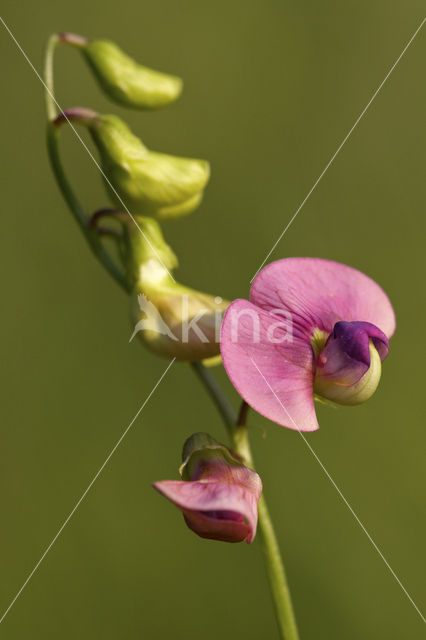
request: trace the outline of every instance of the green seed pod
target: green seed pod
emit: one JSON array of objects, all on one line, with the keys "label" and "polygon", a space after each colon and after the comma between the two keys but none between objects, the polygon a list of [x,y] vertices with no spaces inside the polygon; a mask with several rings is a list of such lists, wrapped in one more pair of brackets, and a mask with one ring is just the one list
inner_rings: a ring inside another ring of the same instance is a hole
[{"label": "green seed pod", "polygon": [[182,89],[182,80],[177,77],[152,70],[139,64],[127,55],[115,43],[104,40],[95,40],[80,47],[84,57],[92,70],[102,90],[115,102],[123,106],[139,109],[155,109],[163,107],[173,102],[180,96]]},{"label": "green seed pod", "polygon": [[140,139],[136,137],[122,120],[113,115],[104,115],[93,119],[87,124],[100,154],[103,171],[108,179],[106,186],[114,205],[121,207],[123,202],[133,214],[149,215],[164,218],[180,217],[193,211],[200,203],[203,190],[209,178],[209,163],[203,160],[183,158],[151,151],[144,146]]}]

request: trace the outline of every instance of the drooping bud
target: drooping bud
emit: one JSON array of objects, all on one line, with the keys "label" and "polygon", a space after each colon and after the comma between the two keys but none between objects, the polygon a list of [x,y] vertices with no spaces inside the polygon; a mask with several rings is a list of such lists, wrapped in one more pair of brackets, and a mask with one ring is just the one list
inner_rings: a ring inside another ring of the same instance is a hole
[{"label": "drooping bud", "polygon": [[190,213],[198,206],[209,177],[209,163],[202,160],[178,157],[151,151],[133,134],[125,122],[113,115],[104,115],[90,121],[89,129],[100,154],[102,169],[108,179],[106,186],[112,200],[116,206],[125,205],[133,214],[154,215],[160,218],[178,217]]},{"label": "drooping bud", "polygon": [[381,376],[381,363],[388,354],[389,347],[388,340],[385,334],[373,324],[366,322],[337,322],[324,347],[317,357],[314,390],[319,396],[343,405],[354,405],[363,403],[371,397],[376,390]]},{"label": "drooping bud", "polygon": [[58,34],[61,41],[79,48],[92,71],[99,85],[112,101],[127,107],[139,109],[155,109],[163,107],[173,102],[180,96],[182,89],[182,80],[178,77],[152,70],[138,63],[122,51],[115,43],[105,40],[97,40],[91,41],[74,34]]},{"label": "drooping bud", "polygon": [[127,250],[130,279],[134,291],[131,304],[131,316],[134,329],[131,339],[138,334],[143,343],[151,350],[162,356],[190,362],[211,359],[220,354],[220,330],[223,314],[229,303],[220,297],[216,297],[194,290],[175,281],[171,272],[177,264],[176,258],[164,239],[157,222],[152,219],[138,217],[139,229],[130,225],[127,237],[128,246]]},{"label": "drooping bud", "polygon": [[245,541],[250,544],[255,537],[257,525],[257,506],[262,490],[262,483],[258,474],[244,465],[239,457],[206,433],[196,433],[185,442],[180,470],[182,481],[162,481],[154,483],[154,487],[182,511],[188,527],[200,537],[229,542],[238,542]]}]

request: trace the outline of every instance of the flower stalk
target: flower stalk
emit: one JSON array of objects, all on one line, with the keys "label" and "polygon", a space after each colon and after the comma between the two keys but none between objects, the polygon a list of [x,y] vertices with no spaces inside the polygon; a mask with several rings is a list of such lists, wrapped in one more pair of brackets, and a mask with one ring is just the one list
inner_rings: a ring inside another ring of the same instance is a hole
[{"label": "flower stalk", "polygon": [[125,275],[118,267],[106,249],[96,230],[90,228],[89,218],[85,212],[69,182],[64,170],[60,157],[58,141],[58,129],[54,122],[58,114],[57,106],[54,98],[53,69],[53,60],[55,48],[60,41],[59,37],[55,34],[49,38],[46,48],[44,62],[44,80],[46,88],[46,110],[48,119],[47,128],[47,146],[50,163],[58,186],[74,217],[94,254],[118,284],[128,291],[128,285]]}]

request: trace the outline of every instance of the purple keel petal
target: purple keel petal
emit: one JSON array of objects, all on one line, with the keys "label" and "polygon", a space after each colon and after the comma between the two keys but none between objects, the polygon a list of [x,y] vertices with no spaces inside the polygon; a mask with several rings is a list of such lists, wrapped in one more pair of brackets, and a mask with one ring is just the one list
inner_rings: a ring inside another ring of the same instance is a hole
[{"label": "purple keel petal", "polygon": [[365,322],[337,322],[324,348],[319,355],[316,364],[316,372],[314,384],[314,390],[321,396],[342,404],[357,404],[365,401],[375,392],[381,376],[381,361],[386,357],[389,347],[388,340],[385,334],[372,324]]},{"label": "purple keel petal", "polygon": [[369,337],[366,333],[362,333],[355,345],[349,345],[353,348],[345,348],[344,343],[342,346],[342,340],[334,339],[329,342],[319,356],[316,371],[316,375],[331,382],[334,381],[338,384],[345,386],[355,385],[367,371],[370,365]]},{"label": "purple keel petal", "polygon": [[332,261],[316,258],[288,258],[268,264],[256,277],[250,290],[250,300],[256,305],[266,310],[284,309],[292,314],[295,326],[306,334],[313,328],[317,327],[330,334],[337,321],[364,321],[376,325],[390,338],[395,330],[395,317],[391,303],[381,287],[370,278],[354,268]]},{"label": "purple keel petal", "polygon": [[238,542],[247,541],[249,544],[253,538],[250,526],[243,521],[227,520],[223,518],[214,518],[201,512],[195,512],[183,510],[185,521],[189,528],[202,538],[211,539],[227,542]]},{"label": "purple keel petal", "polygon": [[368,345],[369,339],[371,339],[380,356],[382,361],[387,357],[389,350],[389,342],[387,336],[373,324],[366,322],[358,322],[339,322],[334,326],[333,337],[341,342],[342,346],[351,358],[365,362],[368,366],[370,363],[370,358]]},{"label": "purple keel petal", "polygon": [[221,335],[221,349],[224,366],[234,386],[247,403],[262,415],[283,426],[304,431],[314,431],[318,428],[313,399],[313,353],[309,341],[292,334],[286,318],[273,315],[244,300],[235,300],[228,309],[223,320]]}]

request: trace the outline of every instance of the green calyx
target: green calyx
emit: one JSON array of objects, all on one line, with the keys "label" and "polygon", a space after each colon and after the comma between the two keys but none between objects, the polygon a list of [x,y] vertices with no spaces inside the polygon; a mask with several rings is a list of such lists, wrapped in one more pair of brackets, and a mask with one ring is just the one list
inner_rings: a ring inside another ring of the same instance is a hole
[{"label": "green calyx", "polygon": [[[170,246],[165,240],[158,222],[153,218],[137,216],[132,220],[130,216],[125,218],[123,226],[123,243],[124,249],[123,253],[129,281],[133,290],[140,284],[143,288],[156,288],[159,280],[174,282],[171,273],[178,265],[178,259]],[[149,271],[153,273],[149,278]],[[163,274],[160,279],[159,273]]]},{"label": "green calyx", "polygon": [[311,336],[310,340],[314,353],[316,357],[318,356],[325,346],[329,335],[328,333],[318,328],[315,328]]},{"label": "green calyx", "polygon": [[114,102],[127,107],[138,109],[157,109],[173,103],[180,95],[182,91],[182,80],[178,77],[152,70],[138,63],[122,51],[115,43],[105,40],[95,40],[80,47],[84,57],[92,71],[101,88]]},{"label": "green calyx", "polygon": [[179,469],[179,472],[183,480],[190,480],[199,475],[200,466],[205,466],[211,463],[222,463],[226,465],[237,466],[244,466],[241,458],[227,447],[221,444],[208,434],[203,432],[199,432],[194,434],[188,438],[184,444],[182,455],[182,463]]}]

